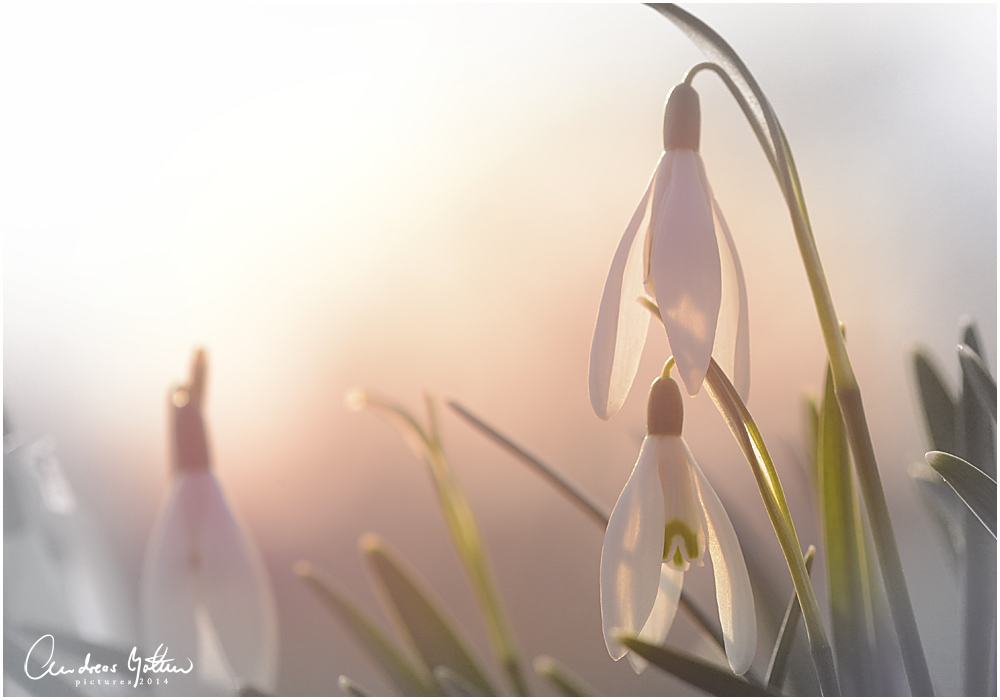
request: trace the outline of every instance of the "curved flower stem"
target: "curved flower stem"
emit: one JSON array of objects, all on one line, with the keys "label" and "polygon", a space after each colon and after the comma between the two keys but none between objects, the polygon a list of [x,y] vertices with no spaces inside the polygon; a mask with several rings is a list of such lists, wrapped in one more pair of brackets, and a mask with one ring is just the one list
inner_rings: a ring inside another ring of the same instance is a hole
[{"label": "curved flower stem", "polygon": [[729,380],[713,358],[706,375],[705,386],[740,445],[754,474],[769,517],[786,560],[800,604],[812,655],[823,694],[828,696],[841,694],[831,646],[822,623],[819,607],[779,478],[766,446],[752,417]]},{"label": "curved flower stem", "polygon": [[843,414],[860,486],[863,494],[890,607],[901,646],[904,664],[911,690],[916,695],[933,695],[933,688],[889,515],[859,388],[847,351],[811,228],[797,171],[786,139],[777,117],[752,74],[728,43],[704,22],[674,4],[651,4],[652,8],[672,21],[711,58],[716,59],[730,79],[727,84],[731,91],[740,93],[738,100],[772,166],[789,210],[795,235],[814,300],[830,362],[837,399]]}]

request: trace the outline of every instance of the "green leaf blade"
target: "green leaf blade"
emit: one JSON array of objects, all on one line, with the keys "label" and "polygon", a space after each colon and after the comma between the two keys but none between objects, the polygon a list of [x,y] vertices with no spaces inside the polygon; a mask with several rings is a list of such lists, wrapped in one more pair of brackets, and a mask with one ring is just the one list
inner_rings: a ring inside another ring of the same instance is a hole
[{"label": "green leaf blade", "polygon": [[930,357],[923,350],[917,350],[913,356],[914,371],[921,400],[926,429],[932,446],[936,450],[954,453],[957,448],[956,422],[957,408],[956,400]]},{"label": "green leaf blade", "polygon": [[996,481],[972,464],[954,455],[939,451],[929,451],[925,456],[927,462],[953,489],[988,531],[996,538],[996,520],[997,486]]},{"label": "green leaf blade", "polygon": [[[766,685],[778,695],[784,680],[788,662],[801,614],[801,608],[797,595],[793,592],[780,628],[772,653],[766,677]],[[816,552],[816,548],[811,544],[804,556],[807,571],[811,576],[811,571]]]},{"label": "green leaf blade", "polygon": [[545,656],[535,658],[534,667],[537,673],[544,678],[564,697],[596,697],[597,693],[588,688],[586,684],[553,658]]},{"label": "green leaf blade", "polygon": [[866,576],[867,564],[862,546],[863,524],[854,478],[846,429],[836,394],[832,375],[828,365],[820,413],[818,448],[819,481],[821,500],[821,519],[824,537],[834,648],[837,658],[842,691],[848,695],[866,695],[876,673],[872,665],[872,641],[867,634],[871,626],[871,598]]},{"label": "green leaf blade", "polygon": [[959,357],[964,377],[995,422],[997,418],[997,388],[996,381],[992,376],[980,356],[969,346],[960,343],[958,347]]},{"label": "green leaf blade", "polygon": [[373,535],[367,535],[360,541],[363,555],[386,597],[386,607],[393,611],[404,633],[428,669],[445,667],[474,687],[481,694],[496,695],[496,689],[466,643],[445,616],[440,605],[407,568],[389,549],[385,542]]},{"label": "green leaf blade", "polygon": [[710,694],[718,696],[769,696],[773,694],[765,687],[752,683],[722,667],[672,649],[651,645],[628,635],[619,635],[618,640],[631,650],[637,653],[652,664],[683,681]]},{"label": "green leaf blade", "polygon": [[426,673],[422,673],[409,661],[404,653],[363,613],[354,605],[330,582],[319,576],[307,562],[298,562],[294,571],[304,581],[335,616],[341,621],[370,656],[385,673],[400,692],[406,695],[425,696],[438,694],[439,690],[433,686]]}]

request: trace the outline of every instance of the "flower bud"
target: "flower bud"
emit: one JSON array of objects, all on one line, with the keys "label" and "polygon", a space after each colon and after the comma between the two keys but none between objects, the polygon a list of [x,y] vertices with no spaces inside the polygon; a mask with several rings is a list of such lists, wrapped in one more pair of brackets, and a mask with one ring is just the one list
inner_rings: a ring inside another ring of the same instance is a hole
[{"label": "flower bud", "polygon": [[202,471],[210,469],[210,460],[207,436],[201,406],[204,390],[206,370],[206,358],[203,350],[198,350],[195,354],[191,371],[191,379],[187,385],[177,388],[170,396],[173,443],[174,468],[179,471]]},{"label": "flower bud", "polygon": [[648,399],[647,418],[647,435],[661,435],[680,436],[683,422],[683,404],[680,391],[676,382],[668,377],[661,377],[653,382]]},{"label": "flower bud", "polygon": [[664,150],[687,149],[697,152],[699,148],[700,138],[700,101],[697,93],[690,85],[683,83],[675,86],[668,97],[665,109],[663,129]]}]

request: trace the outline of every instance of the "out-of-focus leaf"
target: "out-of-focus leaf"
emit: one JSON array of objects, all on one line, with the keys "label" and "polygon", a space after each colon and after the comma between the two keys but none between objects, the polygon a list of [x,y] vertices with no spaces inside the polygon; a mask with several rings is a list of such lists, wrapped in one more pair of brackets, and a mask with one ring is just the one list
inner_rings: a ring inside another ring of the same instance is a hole
[{"label": "out-of-focus leaf", "polygon": [[567,669],[552,658],[547,656],[540,656],[535,659],[534,666],[537,673],[551,683],[562,696],[571,697],[588,697],[598,695],[588,688],[586,684]]},{"label": "out-of-focus leaf", "polygon": [[441,666],[434,669],[434,675],[435,679],[446,695],[453,697],[476,697],[481,696],[481,692],[469,682],[447,667]]},{"label": "out-of-focus leaf", "polygon": [[948,569],[957,576],[964,556],[965,546],[965,536],[962,524],[967,508],[952,488],[948,486],[941,476],[925,462],[915,462],[910,465],[908,472],[927,511],[935,526],[934,530],[948,558]]},{"label": "out-of-focus leaf", "polygon": [[[787,663],[793,644],[795,635],[801,616],[801,609],[797,595],[793,592],[776,639],[766,676],[766,685],[778,695],[782,686],[787,668]],[[816,551],[814,546],[810,545],[805,553],[804,558],[807,570],[810,574]]]},{"label": "out-of-focus leaf", "polygon": [[76,634],[62,630],[54,632],[38,627],[29,625],[19,627],[17,631],[22,633],[19,638],[35,640],[46,634],[53,634],[60,653],[67,653],[83,661],[89,652],[92,656],[92,662],[99,660],[102,665],[111,665],[117,663],[121,667],[125,667],[131,650],[121,648],[84,639]]},{"label": "out-of-focus leaf", "polygon": [[871,641],[867,635],[871,625],[870,593],[867,589],[866,564],[862,548],[863,526],[853,472],[847,436],[831,373],[828,365],[820,413],[819,456],[821,506],[834,646],[837,657],[841,688],[846,695],[865,695],[874,673],[872,668]]},{"label": "out-of-focus leaf", "polygon": [[[73,633],[61,629],[57,631],[31,626],[10,626],[5,632],[5,641],[17,648],[22,648],[27,652],[38,640],[49,634],[53,639],[48,647],[46,642],[34,649],[33,657],[38,663],[40,668],[45,659],[39,657],[42,649],[48,650],[57,649],[52,658],[56,668],[64,666],[68,669],[76,669],[86,663],[90,666],[117,666],[118,671],[105,678],[123,683],[131,677],[127,667],[130,652],[111,646],[86,640]],[[27,653],[15,654],[20,666],[20,672],[14,676],[25,684],[25,689],[34,694],[52,694],[46,687],[55,692],[59,686],[50,686],[47,682],[36,688],[36,682],[25,675],[24,666]],[[76,682],[62,676],[58,676],[59,680],[76,688]],[[143,686],[132,690],[133,694],[147,695]],[[65,694],[64,690],[55,694]],[[53,679],[50,675],[45,679]]]},{"label": "out-of-focus leaf", "polygon": [[808,464],[815,482],[818,482],[818,444],[820,432],[820,407],[817,398],[813,396],[805,396],[803,401],[805,422],[806,422],[805,431],[806,452]]},{"label": "out-of-focus leaf", "polygon": [[[963,694],[977,696],[996,696],[996,599],[997,550],[995,532],[987,533],[981,526],[980,516],[967,511],[964,515],[966,554],[963,570],[964,588],[962,599],[964,608],[963,630],[965,635],[963,681]],[[977,396],[976,379],[963,363],[962,372],[962,391],[959,402],[958,421],[958,449],[953,454],[975,466],[995,481],[997,474],[995,439],[996,423]],[[962,343],[982,358],[982,345],[975,323],[967,322],[962,333]]]},{"label": "out-of-focus leaf", "polygon": [[[871,596],[874,646],[873,650],[874,666],[876,671],[871,688],[872,696],[905,696],[909,694],[909,687],[905,671],[898,663],[901,654],[900,647],[888,602],[872,539],[869,532],[862,543],[867,565],[868,588]],[[951,499],[956,502],[959,508],[964,508],[955,494],[950,492]],[[946,484],[938,478],[941,487],[950,491]],[[926,471],[934,472],[924,464]]]},{"label": "out-of-focus leaf", "polygon": [[[5,633],[3,646],[4,674],[19,681],[25,690],[35,696],[53,696],[57,697],[68,696],[80,696],[84,694],[72,685],[67,676],[44,675],[36,680],[29,678],[25,675],[25,664],[32,642],[24,643],[20,640],[15,640]],[[39,663],[40,667],[46,661],[42,658]]]},{"label": "out-of-focus leaf", "polygon": [[750,682],[726,669],[693,656],[668,648],[651,645],[628,635],[619,635],[618,640],[624,645],[644,658],[652,664],[680,679],[712,695],[723,696],[768,696],[773,695],[766,687]]},{"label": "out-of-focus leaf", "polygon": [[429,427],[426,431],[409,412],[391,401],[358,391],[348,394],[347,404],[356,411],[370,405],[385,411],[402,425],[401,431],[415,453],[426,460],[444,520],[480,608],[492,649],[516,693],[524,696],[528,691],[520,665],[519,653],[505,616],[478,528],[469,503],[453,474],[442,445],[434,402],[430,397],[426,397],[429,414]]},{"label": "out-of-focus leaf", "polygon": [[991,375],[980,356],[969,346],[960,343],[958,350],[963,376],[968,377],[969,382],[977,396],[989,412],[995,422],[997,416],[997,388],[996,381]]},{"label": "out-of-focus leaf", "polygon": [[511,453],[565,495],[586,514],[602,526],[607,527],[608,517],[605,511],[573,484],[553,468],[549,466],[517,444],[456,401],[450,399],[448,406],[474,427]]},{"label": "out-of-focus leaf", "polygon": [[342,692],[349,696],[360,697],[366,697],[371,695],[360,687],[356,682],[344,675],[340,675],[338,678],[338,686]]},{"label": "out-of-focus leaf", "polygon": [[415,574],[407,570],[404,564],[389,549],[386,543],[375,535],[367,535],[361,539],[361,550],[373,573],[386,595],[386,607],[394,612],[404,634],[408,637],[427,668],[446,667],[475,687],[479,694],[496,695],[496,690],[469,647],[442,612],[441,607],[417,581]]},{"label": "out-of-focus leaf", "polygon": [[294,572],[305,581],[321,600],[341,621],[361,645],[384,671],[400,692],[406,695],[436,695],[439,691],[434,687],[429,679],[409,661],[404,653],[387,637],[383,634],[375,624],[328,581],[320,577],[307,562],[298,562]]},{"label": "out-of-focus leaf", "polygon": [[957,448],[956,423],[956,401],[943,378],[928,355],[923,350],[917,350],[913,356],[914,368],[922,404],[924,419],[930,441],[934,449],[949,452],[955,452]]},{"label": "out-of-focus leaf", "polygon": [[972,464],[956,456],[938,451],[931,451],[924,455],[929,465],[934,468],[955,491],[968,507],[996,539],[997,484],[994,480]]}]

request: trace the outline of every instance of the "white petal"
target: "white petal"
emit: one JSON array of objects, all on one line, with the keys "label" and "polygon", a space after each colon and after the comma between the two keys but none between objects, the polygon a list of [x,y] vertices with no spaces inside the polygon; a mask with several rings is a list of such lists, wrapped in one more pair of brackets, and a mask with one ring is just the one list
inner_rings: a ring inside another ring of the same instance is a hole
[{"label": "white petal", "polygon": [[[649,616],[638,637],[647,643],[659,646],[664,643],[677,611],[685,572],[662,563],[659,586],[654,604]],[[641,673],[649,663],[645,659],[634,652],[630,651],[627,656],[631,666],[636,673]]]},{"label": "white petal", "polygon": [[142,621],[142,640],[144,655],[149,655],[161,645],[165,646],[168,657],[174,659],[176,667],[187,668],[189,659],[197,664],[198,650],[198,638],[194,615],[197,604],[195,571],[192,566],[192,554],[196,551],[194,533],[189,515],[191,508],[191,491],[183,486],[186,480],[183,476],[175,480],[170,494],[154,525],[145,556],[140,585],[140,601]]},{"label": "white petal", "polygon": [[277,619],[273,595],[262,563],[254,545],[245,535],[227,504],[216,479],[209,471],[190,477],[205,479],[199,536],[199,542],[203,558],[202,596],[207,615],[213,626],[223,653],[234,675],[237,686],[250,685],[260,690],[273,690],[277,668]]},{"label": "white petal", "polygon": [[664,513],[658,466],[660,438],[647,436],[643,443],[636,465],[618,500],[610,518],[602,549],[600,575],[602,620],[605,639],[609,654],[617,661],[628,651],[612,636],[615,630],[635,635],[643,628],[653,607],[659,587],[664,533]]},{"label": "white petal", "polygon": [[703,187],[697,164],[697,153],[682,148],[675,153],[669,187],[662,202],[653,212],[653,235],[650,254],[650,271],[656,298],[679,373],[689,394],[693,396],[700,390],[711,356],[721,300],[721,270],[718,244],[716,239],[710,196]]},{"label": "white petal", "polygon": [[699,496],[705,511],[709,550],[713,565],[716,584],[716,594],[727,657],[733,672],[740,674],[745,673],[752,663],[756,650],[757,637],[754,601],[746,564],[733,526],[719,498],[689,451],[688,457],[698,485]]},{"label": "white petal", "polygon": [[[188,657],[196,664],[193,675],[177,681],[179,689],[220,692],[219,680],[228,679],[226,691],[233,692],[246,684],[265,691],[273,690],[276,677],[277,627],[273,598],[257,554],[236,523],[212,472],[180,472],[169,500],[151,538],[143,574],[142,595],[144,642],[149,652],[162,643],[169,648],[169,655],[185,667]],[[197,679],[202,685],[188,686]]]},{"label": "white petal", "polygon": [[592,406],[596,414],[603,419],[608,419],[616,413],[624,402],[636,374],[649,326],[650,314],[637,300],[643,295],[644,269],[642,254],[644,236],[637,236],[647,219],[650,207],[650,195],[665,164],[663,155],[639,204],[633,215],[617,248],[605,285],[592,344],[589,377],[589,389]]},{"label": "white petal", "polygon": [[744,402],[748,401],[750,385],[749,327],[747,293],[744,275],[734,240],[705,174],[703,163],[699,157],[699,172],[704,187],[711,198],[715,219],[722,274],[722,299],[715,340],[712,353],[722,369],[731,380]]}]

